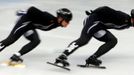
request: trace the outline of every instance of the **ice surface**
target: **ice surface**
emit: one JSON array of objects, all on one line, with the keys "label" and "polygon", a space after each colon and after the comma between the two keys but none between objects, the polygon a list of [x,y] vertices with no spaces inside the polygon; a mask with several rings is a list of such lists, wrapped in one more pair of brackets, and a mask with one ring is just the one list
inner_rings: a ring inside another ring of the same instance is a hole
[{"label": "ice surface", "polygon": [[[134,39],[133,41],[134,35],[133,28],[128,29],[122,31],[110,30],[118,39],[118,45],[108,53],[100,58],[103,62],[103,64],[108,68],[104,70],[99,69],[87,68],[86,69],[80,68],[75,65],[79,64],[83,64],[85,63],[85,59],[97,50],[97,48],[103,43],[93,39],[85,46],[78,49],[75,53],[70,56],[68,61],[69,61],[71,65],[70,67],[72,70],[71,72],[46,64],[47,61],[51,61],[53,62],[56,57],[61,54],[61,53],[66,46],[71,42],[79,37],[82,27],[83,20],[86,16],[84,11],[94,9],[100,6],[104,6],[104,5],[129,13],[132,8],[134,8],[134,0],[22,0],[24,1],[18,0],[0,0],[0,40],[5,39],[8,35],[13,27],[18,17],[16,16],[15,15],[16,10],[22,9],[25,10],[29,7],[31,6],[35,6],[42,10],[44,10],[56,15],[55,12],[58,8],[66,7],[70,9],[73,13],[73,20],[67,28],[58,28],[51,31],[45,32],[38,30],[38,32],[42,41],[40,45],[31,52],[26,55],[23,56],[24,62],[27,66],[26,68],[20,69],[8,67],[4,67],[0,66],[0,75],[83,75],[133,75],[134,73],[134,63],[134,54],[133,47]],[[20,48],[28,42],[25,38],[21,37],[19,40],[12,45],[5,49],[0,55],[0,62],[3,62],[4,60],[8,60],[9,57],[14,53],[20,50]]]}]

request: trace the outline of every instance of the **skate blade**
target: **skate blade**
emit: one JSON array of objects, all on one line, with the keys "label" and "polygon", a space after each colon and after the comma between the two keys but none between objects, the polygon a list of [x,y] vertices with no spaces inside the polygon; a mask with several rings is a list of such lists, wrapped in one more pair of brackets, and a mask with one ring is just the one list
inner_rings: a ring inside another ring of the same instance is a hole
[{"label": "skate blade", "polygon": [[25,68],[27,66],[21,63],[10,64],[13,62],[9,61],[4,61],[6,62],[2,62],[1,65],[2,66],[8,67],[21,68]]},{"label": "skate blade", "polygon": [[102,69],[106,69],[106,67],[105,66],[101,66],[89,65],[90,66],[82,65],[77,65],[78,67],[89,68],[97,68]]},{"label": "skate blade", "polygon": [[66,67],[55,64],[55,63],[48,62],[46,63],[54,66],[59,67],[66,70],[70,71],[70,69]]}]

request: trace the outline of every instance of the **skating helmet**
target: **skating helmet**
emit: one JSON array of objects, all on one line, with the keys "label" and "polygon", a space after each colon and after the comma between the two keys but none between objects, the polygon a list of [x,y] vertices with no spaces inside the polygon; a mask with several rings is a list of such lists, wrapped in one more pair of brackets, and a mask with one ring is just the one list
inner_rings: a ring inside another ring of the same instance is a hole
[{"label": "skating helmet", "polygon": [[73,16],[71,11],[69,9],[65,8],[61,8],[59,9],[58,9],[56,13],[57,13],[57,17],[62,17],[63,18],[67,21],[71,21]]},{"label": "skating helmet", "polygon": [[131,17],[134,18],[134,9],[132,9],[131,12]]}]

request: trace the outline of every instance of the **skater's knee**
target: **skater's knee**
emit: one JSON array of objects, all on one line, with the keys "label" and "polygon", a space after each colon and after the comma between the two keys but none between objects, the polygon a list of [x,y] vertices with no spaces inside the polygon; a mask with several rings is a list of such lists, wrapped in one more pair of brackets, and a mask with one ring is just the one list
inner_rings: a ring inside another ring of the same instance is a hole
[{"label": "skater's knee", "polygon": [[39,45],[41,41],[38,39],[39,40],[34,40],[30,41],[31,44],[35,46]]},{"label": "skater's knee", "polygon": [[117,38],[115,38],[112,40],[112,44],[115,46],[118,42]]},{"label": "skater's knee", "polygon": [[111,39],[108,43],[109,43],[111,47],[114,47],[118,42],[117,38],[115,38]]},{"label": "skater's knee", "polygon": [[36,45],[39,45],[41,41],[42,40],[37,39],[39,40],[35,40],[33,43]]}]

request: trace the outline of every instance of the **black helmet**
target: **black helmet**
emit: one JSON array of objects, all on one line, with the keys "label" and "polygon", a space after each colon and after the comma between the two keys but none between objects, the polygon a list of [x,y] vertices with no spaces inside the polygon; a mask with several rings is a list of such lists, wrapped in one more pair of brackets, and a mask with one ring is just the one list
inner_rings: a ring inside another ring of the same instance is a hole
[{"label": "black helmet", "polygon": [[57,13],[57,17],[61,17],[65,19],[67,21],[71,21],[72,20],[72,16],[73,16],[71,11],[69,9],[65,8],[60,8],[62,9],[58,9],[56,13]]},{"label": "black helmet", "polygon": [[134,18],[134,9],[132,9],[131,12],[131,17]]}]

